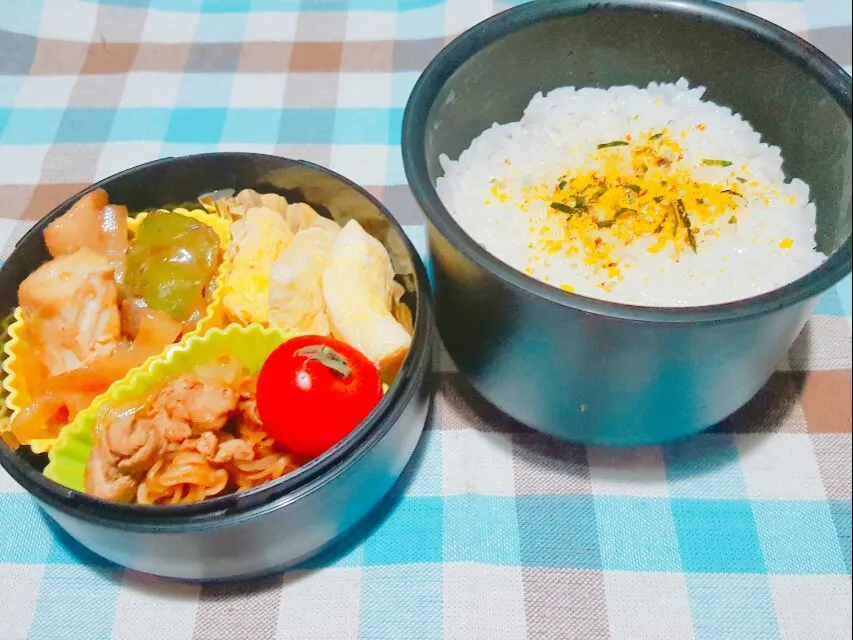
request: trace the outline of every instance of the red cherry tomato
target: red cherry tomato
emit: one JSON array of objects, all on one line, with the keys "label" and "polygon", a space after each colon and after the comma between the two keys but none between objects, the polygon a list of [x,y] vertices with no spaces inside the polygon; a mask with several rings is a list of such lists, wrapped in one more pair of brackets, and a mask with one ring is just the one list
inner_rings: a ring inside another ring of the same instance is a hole
[{"label": "red cherry tomato", "polygon": [[365,355],[346,343],[325,336],[300,336],[287,341],[277,348],[266,360],[260,372],[257,387],[257,402],[259,415],[266,430],[274,440],[298,455],[313,457],[319,456],[342,439],[362,422],[382,397],[383,391],[378,369]]}]

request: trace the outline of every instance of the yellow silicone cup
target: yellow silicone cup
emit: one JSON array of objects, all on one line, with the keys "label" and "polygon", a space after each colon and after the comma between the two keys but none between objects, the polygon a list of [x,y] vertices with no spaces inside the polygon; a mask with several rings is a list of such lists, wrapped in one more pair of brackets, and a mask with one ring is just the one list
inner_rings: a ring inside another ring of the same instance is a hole
[{"label": "yellow silicone cup", "polygon": [[[5,404],[4,420],[0,424],[0,431],[10,430],[12,420],[22,408],[28,405],[32,400],[23,376],[18,374],[19,358],[26,350],[26,344],[23,336],[26,331],[26,324],[22,308],[18,307],[13,312],[13,320],[7,331],[8,340],[4,343],[3,348],[5,356],[3,363],[3,378],[2,382]],[[34,452],[41,453],[47,450],[53,441],[49,440],[36,440],[29,443]]]},{"label": "yellow silicone cup", "polygon": [[83,492],[85,469],[89,455],[95,443],[94,427],[98,412],[102,407],[145,398],[150,390],[166,380],[192,371],[195,367],[213,362],[223,356],[233,356],[252,373],[259,370],[272,351],[295,334],[254,324],[246,326],[232,324],[225,328],[214,328],[201,335],[196,335],[162,355],[149,361],[144,368],[134,370],[132,374],[113,386],[77,416],[73,422],[62,430],[49,454],[49,462],[43,471],[46,477],[68,488]]},{"label": "yellow silicone cup", "polygon": [[[222,253],[222,258],[213,283],[211,299],[205,314],[191,331],[183,335],[177,344],[181,344],[193,336],[203,333],[209,329],[224,324],[224,309],[222,301],[222,294],[231,262],[229,247],[231,239],[229,222],[219,216],[207,213],[200,209],[175,208],[173,212],[192,218],[210,226],[219,236]],[[32,399],[22,375],[18,375],[18,364],[26,349],[26,342],[23,338],[26,331],[26,322],[22,310],[19,306],[14,313],[14,320],[8,330],[9,339],[4,346],[5,358],[3,364],[4,378],[2,383],[8,415],[6,421],[0,421],[0,432],[9,425],[20,410],[30,404]],[[35,453],[42,453],[51,449],[57,439],[40,439],[27,443]],[[149,212],[143,212],[128,220],[128,233],[132,238]],[[127,372],[124,377],[112,384],[115,385],[149,363],[147,362]],[[93,404],[97,403],[100,396],[95,398]],[[158,211],[170,211],[165,208]],[[112,386],[105,393],[109,393]]]},{"label": "yellow silicone cup", "polygon": [[[4,385],[5,379],[7,375],[4,368],[0,367],[0,434],[9,433],[11,424],[11,411],[8,407],[7,399],[9,394]],[[14,320],[14,315],[12,313],[0,323],[0,353],[5,353],[5,346],[11,339],[9,333],[9,329]]]}]

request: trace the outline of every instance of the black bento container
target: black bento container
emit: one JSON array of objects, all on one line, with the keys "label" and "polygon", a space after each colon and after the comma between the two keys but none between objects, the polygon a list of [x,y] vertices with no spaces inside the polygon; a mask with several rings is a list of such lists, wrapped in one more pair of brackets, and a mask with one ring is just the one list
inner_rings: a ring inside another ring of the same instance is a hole
[{"label": "black bento container", "polygon": [[[651,445],[688,436],[721,421],[753,397],[768,379],[810,317],[819,295],[851,272],[851,77],[822,53],[794,35],[755,16],[711,2],[684,0],[541,0],[510,9],[469,29],[440,52],[421,75],[407,103],[402,134],[403,159],[409,183],[427,218],[437,327],[450,356],[476,389],[499,408],[527,425],[561,438],[599,445]],[[773,292],[727,304],[690,308],[631,307],[567,293],[514,270],[481,247],[458,225],[436,194],[435,181],[441,174],[440,153],[454,159],[494,122],[516,122],[534,94],[561,86],[602,87],[676,81],[681,77],[707,88],[706,98],[741,113],[768,143],[781,147],[787,174],[808,182],[817,210],[817,244],[830,258],[816,270]]]},{"label": "black bento container", "polygon": [[57,207],[24,236],[0,271],[0,314],[5,315],[16,306],[18,284],[48,258],[42,238],[43,227],[66,211],[84,193],[98,187],[106,189],[112,202],[127,205],[131,212],[196,202],[197,196],[216,189],[230,188],[282,193],[290,202],[303,201],[342,223],[353,218],[387,247],[399,279],[406,289],[404,300],[412,309],[415,327],[411,349],[394,384],[366,420],[338,445],[291,474],[251,490],[183,506],[145,506],[108,503],[58,485],[41,475],[47,456],[31,454],[26,446],[14,451],[0,440],[0,465],[31,494],[52,519],[86,547],[117,564],[151,574],[193,580],[232,578],[260,574],[301,563],[340,539],[371,516],[394,487],[411,458],[424,427],[430,402],[428,374],[431,360],[432,326],[428,283],[423,264],[402,229],[386,209],[362,189],[336,173],[307,162],[249,153],[215,153],[160,160],[125,171],[99,182]]}]

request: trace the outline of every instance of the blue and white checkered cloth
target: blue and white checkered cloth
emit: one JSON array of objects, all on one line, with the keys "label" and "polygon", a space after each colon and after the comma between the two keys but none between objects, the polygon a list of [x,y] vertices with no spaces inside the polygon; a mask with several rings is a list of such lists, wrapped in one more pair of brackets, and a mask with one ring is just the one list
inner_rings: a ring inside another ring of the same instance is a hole
[{"label": "blue and white checkered cloth", "polygon": [[[786,361],[754,402],[718,428],[680,444],[624,451],[555,443],[512,422],[472,395],[443,355],[437,361],[439,380],[434,412],[418,453],[414,475],[401,501],[363,542],[319,566],[236,585],[186,585],[154,579],[104,563],[59,531],[12,480],[0,470],[0,640],[116,640],[323,639],[533,638],[759,640],[780,638],[826,640],[851,638],[851,280],[828,293]],[[52,207],[94,180],[157,157],[216,150],[247,150],[307,159],[325,165],[366,186],[395,213],[424,252],[422,220],[405,182],[398,145],[404,103],[422,67],[453,36],[507,4],[488,0],[17,0],[0,8],[0,259],[6,258],[20,235]],[[851,7],[845,0],[789,0],[738,5],[805,36],[851,70]]]}]

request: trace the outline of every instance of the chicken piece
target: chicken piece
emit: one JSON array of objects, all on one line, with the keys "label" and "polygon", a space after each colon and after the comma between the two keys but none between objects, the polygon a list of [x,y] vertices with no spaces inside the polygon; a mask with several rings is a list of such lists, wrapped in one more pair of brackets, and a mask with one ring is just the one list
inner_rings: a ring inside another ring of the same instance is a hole
[{"label": "chicken piece", "polygon": [[84,247],[105,255],[114,268],[115,272],[114,278],[117,283],[122,284],[125,264],[125,255],[128,245],[128,212],[126,206],[109,204],[107,193],[102,189],[96,189],[80,198],[68,211],[49,225],[43,233],[44,242],[52,258],[71,254]]},{"label": "chicken piece", "polygon": [[87,493],[104,499],[125,502],[132,500],[139,482],[165,451],[166,442],[157,425],[146,416],[136,411],[108,412],[103,430],[87,461],[85,476],[85,485]]},{"label": "chicken piece", "polygon": [[182,418],[174,416],[164,409],[152,411],[151,420],[169,443],[182,443],[186,440],[192,437],[193,433],[192,427],[188,421]]},{"label": "chicken piece", "polygon": [[213,432],[208,431],[201,434],[195,443],[195,449],[209,459],[213,459],[216,454],[218,443],[216,436]]},{"label": "chicken piece", "polygon": [[165,441],[155,422],[143,416],[131,414],[121,415],[107,425],[102,436],[110,452],[118,458],[116,465],[117,469],[124,474],[139,478],[145,475],[150,468],[165,449]]},{"label": "chicken piece", "polygon": [[230,320],[246,324],[254,322],[266,324],[268,320],[269,306],[269,280],[271,266],[293,239],[293,234],[282,217],[271,209],[263,207],[249,209],[244,217],[231,225],[232,241],[231,249],[233,262],[224,287],[223,303]]},{"label": "chicken piece", "polygon": [[254,449],[251,443],[241,439],[235,438],[221,443],[213,459],[214,464],[225,464],[231,462],[247,462],[254,459]]},{"label": "chicken piece", "polygon": [[311,335],[328,335],[331,331],[326,313],[321,281],[323,273],[330,261],[333,238],[325,231],[316,226],[298,232],[291,243],[281,254],[271,269],[269,291],[269,321],[271,326]]},{"label": "chicken piece", "polygon": [[43,232],[43,238],[46,246],[52,257],[56,257],[73,253],[84,247],[93,248],[100,236],[100,226],[99,221],[101,209],[108,204],[108,193],[102,189],[96,189],[86,194],[76,201],[68,211],[48,225]]},{"label": "chicken piece", "polygon": [[167,384],[154,398],[149,407],[153,420],[157,421],[169,440],[174,441],[184,439],[177,436],[187,433],[184,425],[189,427],[190,434],[198,435],[207,431],[216,431],[222,429],[237,406],[239,394],[227,385],[219,381],[201,378],[191,375],[184,375]]},{"label": "chicken piece", "polygon": [[295,234],[306,229],[317,227],[330,234],[333,238],[337,236],[341,229],[338,223],[317,213],[311,206],[306,203],[294,203],[287,206],[286,218],[291,231]]},{"label": "chicken piece", "polygon": [[98,440],[88,459],[85,471],[85,490],[87,494],[108,501],[128,503],[133,501],[139,483],[131,477],[120,473],[114,463],[114,459],[111,455],[104,440]]},{"label": "chicken piece", "polygon": [[97,357],[108,356],[114,353],[120,340],[120,319],[117,301],[118,290],[113,278],[113,269],[106,257],[87,248],[82,248],[74,253],[56,258],[38,268],[21,283],[18,293],[19,302],[26,316],[31,322],[31,329],[36,343],[42,347],[44,362],[50,374],[55,376],[78,368]]},{"label": "chicken piece", "polygon": [[352,220],[344,226],[333,243],[331,261],[322,278],[323,292],[333,335],[358,349],[377,365],[386,381],[396,374],[410,346],[411,336],[392,314],[394,295],[394,274],[390,259],[383,245],[363,229],[356,220]]}]

